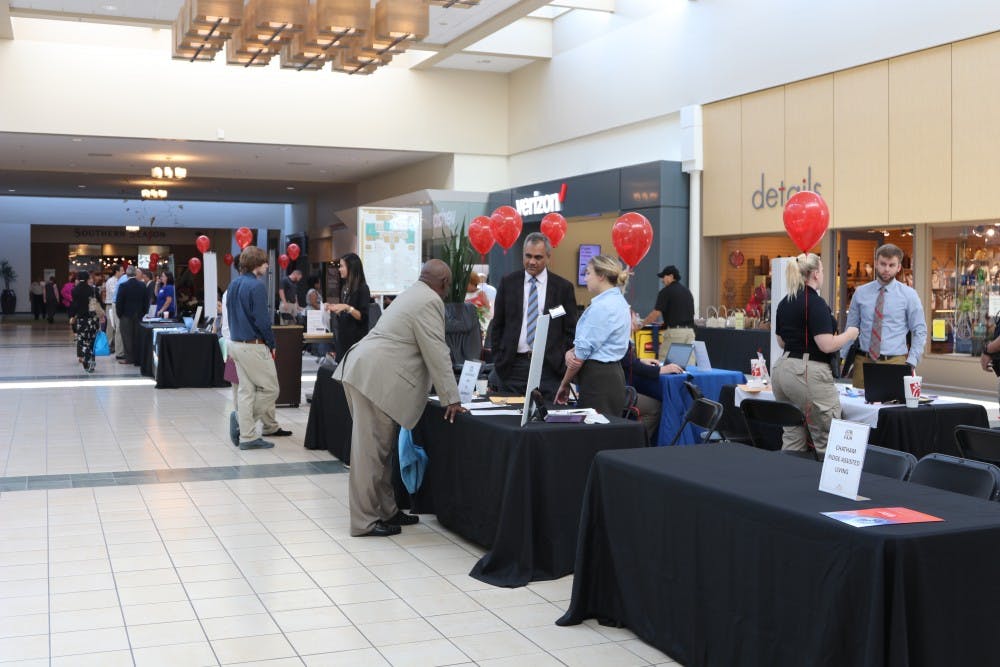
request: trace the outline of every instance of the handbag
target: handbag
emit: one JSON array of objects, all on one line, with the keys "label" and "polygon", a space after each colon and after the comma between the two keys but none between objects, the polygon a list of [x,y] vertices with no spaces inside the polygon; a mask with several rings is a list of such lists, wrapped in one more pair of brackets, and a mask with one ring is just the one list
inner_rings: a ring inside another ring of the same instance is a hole
[{"label": "handbag", "polygon": [[98,331],[94,343],[94,356],[106,356],[110,355],[110,351],[109,344],[106,333],[103,331]]},{"label": "handbag", "polygon": [[705,326],[709,328],[721,328],[724,324],[724,320],[720,320],[718,308],[714,306],[708,306],[706,309],[706,321]]}]

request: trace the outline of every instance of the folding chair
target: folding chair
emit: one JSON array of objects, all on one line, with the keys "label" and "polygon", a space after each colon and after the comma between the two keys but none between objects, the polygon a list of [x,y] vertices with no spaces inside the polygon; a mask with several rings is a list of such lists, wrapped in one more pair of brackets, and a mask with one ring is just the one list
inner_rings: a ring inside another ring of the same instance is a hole
[{"label": "folding chair", "polygon": [[691,397],[693,401],[704,397],[703,393],[697,385],[693,381],[689,380],[684,382],[685,387]]},{"label": "folding chair", "polygon": [[741,402],[740,407],[752,446],[763,449],[777,451],[782,449],[783,429],[787,427],[805,427],[807,448],[812,452],[812,456],[816,459],[815,448],[803,411],[793,404],[777,400],[745,399]]},{"label": "folding chair", "polygon": [[994,500],[1000,487],[1000,468],[991,464],[938,453],[933,453],[919,459],[910,477],[911,482],[988,500]]},{"label": "folding chair", "polygon": [[916,457],[908,452],[872,445],[868,445],[864,462],[863,471],[869,473],[903,481],[909,478],[917,461]]},{"label": "folding chair", "polygon": [[708,441],[714,432],[722,415],[723,408],[720,403],[705,398],[701,398],[694,401],[686,414],[683,422],[670,444],[675,445],[688,425],[692,424],[705,430],[702,434],[701,439],[703,443]]},{"label": "folding chair", "polygon": [[630,420],[637,421],[640,419],[640,415],[637,405],[638,397],[637,390],[632,385],[626,385],[625,390],[625,406],[623,410],[622,417]]},{"label": "folding chair", "polygon": [[954,431],[955,442],[959,453],[962,458],[1000,465],[1000,431],[986,428],[964,425],[957,425]]}]

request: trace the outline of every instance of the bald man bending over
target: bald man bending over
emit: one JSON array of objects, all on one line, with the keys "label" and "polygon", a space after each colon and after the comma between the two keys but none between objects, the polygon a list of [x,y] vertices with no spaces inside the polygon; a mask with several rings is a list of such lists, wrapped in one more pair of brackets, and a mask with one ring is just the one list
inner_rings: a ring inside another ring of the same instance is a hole
[{"label": "bald man bending over", "polygon": [[349,499],[352,536],[388,536],[400,533],[400,526],[416,524],[419,517],[399,511],[392,488],[390,457],[395,442],[393,421],[410,430],[416,425],[424,410],[432,382],[446,408],[444,418],[450,422],[458,412],[463,412],[445,338],[445,314],[443,299],[451,283],[451,271],[442,260],[432,259],[423,265],[418,282],[397,297],[368,335],[349,350],[335,372],[334,378],[342,382],[353,420]]}]

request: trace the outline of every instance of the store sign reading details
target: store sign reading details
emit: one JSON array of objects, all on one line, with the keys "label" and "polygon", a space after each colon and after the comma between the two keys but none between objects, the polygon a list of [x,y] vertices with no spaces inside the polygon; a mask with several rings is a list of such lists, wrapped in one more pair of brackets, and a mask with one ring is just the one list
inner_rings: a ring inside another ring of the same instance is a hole
[{"label": "store sign reading details", "polygon": [[783,180],[779,181],[778,187],[767,187],[765,175],[761,172],[760,183],[760,188],[752,192],[751,203],[754,209],[783,207],[792,196],[801,191],[812,191],[820,195],[822,183],[813,181],[810,165],[807,169],[807,177],[801,179],[801,184],[786,186]]},{"label": "store sign reading details", "polygon": [[565,198],[567,189],[566,183],[562,185],[558,193],[545,194],[535,191],[532,196],[515,200],[515,208],[520,215],[525,216],[551,213],[562,211],[561,205]]}]

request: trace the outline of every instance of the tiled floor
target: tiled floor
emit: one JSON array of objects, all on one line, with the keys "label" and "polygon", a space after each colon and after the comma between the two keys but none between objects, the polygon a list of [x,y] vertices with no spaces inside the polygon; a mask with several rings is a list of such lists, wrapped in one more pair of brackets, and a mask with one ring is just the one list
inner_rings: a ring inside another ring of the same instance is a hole
[{"label": "tiled floor", "polygon": [[[279,421],[295,433],[272,450],[239,452],[227,441],[230,390],[156,390],[151,383],[136,382],[138,371],[101,358],[95,377],[80,372],[66,327],[22,324],[0,324],[0,475],[29,490],[0,491],[0,665],[183,665],[424,665],[597,666],[671,664],[671,659],[635,638],[628,630],[601,627],[593,622],[565,629],[554,625],[570,597],[572,577],[515,589],[497,589],[466,576],[483,551],[441,527],[431,516],[390,539],[348,537],[347,480],[326,452],[311,452],[301,447],[309,408],[279,409]],[[262,466],[314,462],[317,468]],[[59,488],[29,489],[47,480]],[[52,378],[81,378],[53,386]]]}]

